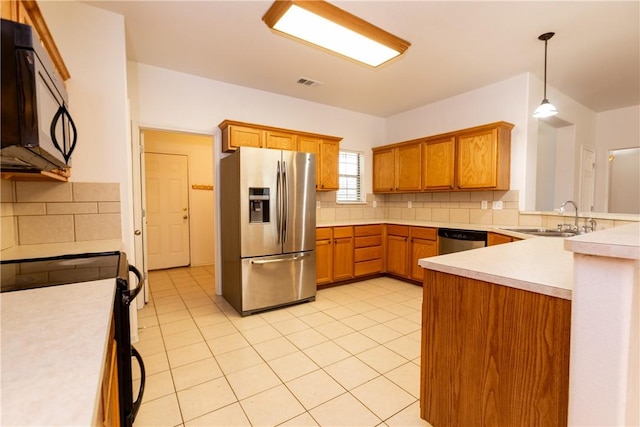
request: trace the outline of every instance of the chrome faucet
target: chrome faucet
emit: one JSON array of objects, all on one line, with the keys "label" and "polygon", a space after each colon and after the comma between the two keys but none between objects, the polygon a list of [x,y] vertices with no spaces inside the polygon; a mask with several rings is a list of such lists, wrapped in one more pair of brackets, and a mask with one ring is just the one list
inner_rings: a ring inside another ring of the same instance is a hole
[{"label": "chrome faucet", "polygon": [[578,208],[575,202],[571,200],[568,200],[562,204],[559,210],[560,214],[564,214],[566,204],[572,204],[575,210],[575,220],[574,231],[578,232],[578,220],[579,222],[578,213]]}]

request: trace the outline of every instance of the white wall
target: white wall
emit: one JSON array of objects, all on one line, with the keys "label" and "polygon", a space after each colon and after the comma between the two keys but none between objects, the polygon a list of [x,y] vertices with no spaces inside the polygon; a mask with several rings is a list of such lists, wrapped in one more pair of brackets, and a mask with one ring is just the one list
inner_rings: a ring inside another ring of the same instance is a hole
[{"label": "white wall", "polygon": [[599,113],[597,115],[596,140],[596,195],[595,199],[596,211],[605,212],[607,207],[608,169],[607,155],[609,150],[625,148],[640,147],[640,105]]},{"label": "white wall", "polygon": [[[129,92],[134,120],[146,127],[180,130],[214,135],[215,141],[214,149],[217,166],[221,153],[220,131],[217,126],[223,120],[228,119],[342,137],[341,148],[365,151],[367,165],[371,163],[371,146],[383,144],[384,132],[384,119],[333,107],[262,91],[234,85],[138,63],[129,63]],[[371,170],[367,168],[366,191],[371,193]]]},{"label": "white wall", "polygon": [[72,157],[71,182],[98,182],[119,183],[122,215],[122,231],[124,250],[133,258],[133,240],[131,166],[127,109],[126,60],[124,25],[124,17],[78,2],[37,2],[72,77],[66,82],[70,101],[70,110],[78,130],[78,142]]}]

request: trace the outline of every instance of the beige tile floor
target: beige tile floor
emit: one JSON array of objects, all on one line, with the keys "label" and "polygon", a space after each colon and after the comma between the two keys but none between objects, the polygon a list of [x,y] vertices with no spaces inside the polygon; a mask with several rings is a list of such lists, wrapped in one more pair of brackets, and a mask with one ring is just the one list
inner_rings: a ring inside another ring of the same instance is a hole
[{"label": "beige tile floor", "polygon": [[140,341],[134,344],[145,360],[147,380],[143,401],[134,426],[429,426],[419,416],[420,317],[422,288],[389,278],[379,278],[318,291],[316,301],[244,317],[239,316],[223,297],[215,295],[212,266],[163,270],[150,272],[151,301],[139,313]]}]

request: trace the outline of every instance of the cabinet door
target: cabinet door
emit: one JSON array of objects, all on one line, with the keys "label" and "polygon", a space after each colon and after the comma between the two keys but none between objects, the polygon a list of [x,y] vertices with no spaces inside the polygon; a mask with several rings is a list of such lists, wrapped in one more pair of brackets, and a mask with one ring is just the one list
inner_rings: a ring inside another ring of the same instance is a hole
[{"label": "cabinet door", "polygon": [[508,243],[513,242],[513,237],[497,233],[490,233],[492,232],[488,233],[488,239],[487,243],[489,247],[490,246]]},{"label": "cabinet door", "polygon": [[305,152],[312,153],[316,155],[316,189],[320,189],[321,179],[321,165],[320,146],[321,140],[319,139],[302,136],[298,136],[297,145],[297,151],[301,152]]},{"label": "cabinet door", "polygon": [[455,144],[455,138],[451,137],[440,140],[428,141],[424,143],[423,149],[422,172],[422,182],[424,190],[450,190],[454,188]]},{"label": "cabinet door", "polygon": [[395,188],[395,152],[393,148],[388,149],[378,150],[373,152],[373,192],[392,192]]},{"label": "cabinet door", "polygon": [[407,254],[408,238],[403,236],[388,235],[386,241],[387,267],[387,272],[393,274],[404,277],[408,277],[407,266]]},{"label": "cabinet door", "polygon": [[343,280],[353,278],[354,258],[353,237],[334,239],[333,252],[334,258],[333,267],[333,277],[334,281]]},{"label": "cabinet door", "polygon": [[412,238],[411,241],[410,274],[410,278],[421,281],[422,282],[424,278],[424,269],[418,265],[418,260],[422,258],[432,257],[437,255],[437,248],[436,241],[432,240],[426,240],[418,238]]},{"label": "cabinet door", "polygon": [[265,131],[265,142],[264,147],[273,149],[290,150],[295,151],[297,148],[297,136],[294,134],[282,132],[270,131]]},{"label": "cabinet door", "polygon": [[395,186],[396,191],[421,191],[421,151],[422,145],[420,142],[405,146],[397,147],[395,155],[395,176],[398,178]]},{"label": "cabinet door", "polygon": [[234,125],[230,125],[227,129],[226,142],[224,132],[223,135],[223,151],[233,151],[242,146],[254,147],[259,148],[263,146],[263,131],[259,129]]},{"label": "cabinet door", "polygon": [[333,267],[333,248],[331,239],[316,240],[316,277],[317,275],[316,284],[325,284],[330,283],[334,280],[332,275]]},{"label": "cabinet door", "polygon": [[497,129],[493,129],[481,131],[475,133],[464,134],[458,137],[457,168],[458,174],[458,188],[463,189],[496,188],[497,184],[497,172],[498,150]]},{"label": "cabinet door", "polygon": [[318,184],[318,189],[324,191],[335,190],[339,190],[339,141],[321,140],[320,145],[320,165],[319,174],[320,178],[316,180]]}]

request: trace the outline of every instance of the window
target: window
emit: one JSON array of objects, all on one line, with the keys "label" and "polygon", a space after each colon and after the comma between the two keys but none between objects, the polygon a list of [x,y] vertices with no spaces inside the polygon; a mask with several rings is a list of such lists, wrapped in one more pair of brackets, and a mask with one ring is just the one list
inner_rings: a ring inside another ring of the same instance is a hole
[{"label": "window", "polygon": [[341,150],[339,154],[339,189],[337,193],[337,202],[342,203],[360,203],[364,202],[364,196],[362,193],[362,185],[364,154],[360,152],[350,151],[345,151]]}]

